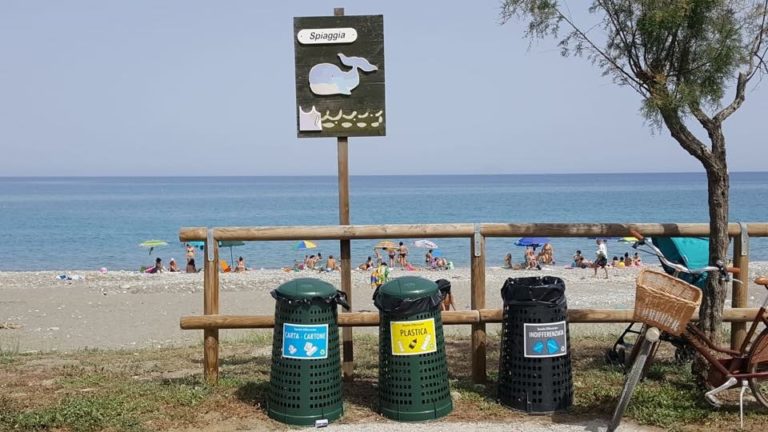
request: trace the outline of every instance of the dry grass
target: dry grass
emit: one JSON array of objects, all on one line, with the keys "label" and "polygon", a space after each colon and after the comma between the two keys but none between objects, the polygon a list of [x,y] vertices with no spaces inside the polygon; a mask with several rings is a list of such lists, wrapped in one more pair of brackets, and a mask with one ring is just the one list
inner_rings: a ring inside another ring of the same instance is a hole
[{"label": "dry grass", "polygon": [[[5,351],[0,354],[0,430],[102,431],[202,430],[211,432],[251,428],[261,430],[283,430],[285,426],[268,419],[265,406],[269,381],[271,332],[255,331],[249,339],[222,345],[219,386],[209,387],[202,382],[202,347],[133,351],[86,351],[69,354],[45,354],[23,355]],[[666,360],[655,365],[650,378],[640,386],[627,415],[636,422],[681,430],[735,430],[738,423],[738,405],[732,404],[716,412],[702,402],[702,394],[694,387],[688,368]],[[612,410],[623,381],[623,373],[603,361],[605,349],[613,342],[608,338],[581,338],[572,342],[575,399],[573,407],[567,415],[556,415],[554,421],[565,422],[607,417]],[[488,348],[488,369],[491,382],[485,386],[472,385],[470,377],[469,338],[453,338],[446,343],[454,408],[447,421],[488,421],[513,422],[526,416],[495,403],[495,381],[498,368],[498,341],[490,336]],[[377,341],[373,336],[360,335],[355,342],[356,380],[344,385],[345,413],[340,423],[378,422],[376,385],[378,360]],[[768,426],[768,417],[753,403],[747,407],[747,425],[750,430],[765,430]]]}]

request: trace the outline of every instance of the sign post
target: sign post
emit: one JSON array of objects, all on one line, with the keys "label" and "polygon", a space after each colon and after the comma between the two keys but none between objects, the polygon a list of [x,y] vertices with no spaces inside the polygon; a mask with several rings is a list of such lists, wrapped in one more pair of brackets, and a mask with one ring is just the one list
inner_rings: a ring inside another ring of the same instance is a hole
[{"label": "sign post", "polygon": [[[385,136],[385,125],[383,16],[344,16],[344,8],[334,8],[334,17],[294,17],[294,39],[296,71],[297,127],[299,137],[337,137],[339,199],[339,225],[350,225],[348,146],[348,136]],[[340,242],[341,288],[352,305],[351,262],[351,241],[343,238]],[[353,375],[353,344],[351,327],[343,327],[342,332],[342,344],[343,350],[342,369],[344,380],[351,380]]]}]

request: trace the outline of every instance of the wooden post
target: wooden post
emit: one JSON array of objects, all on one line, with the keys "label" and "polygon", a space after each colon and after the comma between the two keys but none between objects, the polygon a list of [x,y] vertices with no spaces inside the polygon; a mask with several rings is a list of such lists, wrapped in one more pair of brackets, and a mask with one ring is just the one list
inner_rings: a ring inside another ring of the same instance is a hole
[{"label": "wooden post", "polygon": [[[485,239],[480,233],[479,225],[476,225],[474,235],[471,241],[471,310],[485,309]],[[474,383],[481,384],[487,382],[486,367],[486,327],[485,323],[476,323],[472,325],[472,379]]]},{"label": "wooden post", "polygon": [[[338,170],[339,194],[339,217],[340,225],[350,225],[349,184],[348,155],[348,137],[337,137]],[[347,295],[347,299],[350,305],[352,304],[351,261],[351,242],[348,238],[340,240],[341,286],[342,291]],[[354,366],[353,337],[352,327],[343,327],[342,332],[343,353],[342,366],[343,379],[350,382],[353,378]],[[344,8],[334,8],[334,16],[344,16]]]},{"label": "wooden post", "polygon": [[[734,247],[733,266],[739,268],[740,272],[736,277],[741,283],[732,283],[732,308],[745,308],[748,306],[749,280],[749,237],[746,224],[742,223],[740,233],[734,237]],[[746,323],[742,322],[731,322],[731,348],[738,350],[746,337]]]},{"label": "wooden post", "polygon": [[[213,230],[209,228],[204,253],[204,315],[215,315],[219,314],[219,259],[218,242],[213,239]],[[204,329],[204,375],[205,381],[210,385],[216,385],[218,381],[219,337],[219,329]]]}]

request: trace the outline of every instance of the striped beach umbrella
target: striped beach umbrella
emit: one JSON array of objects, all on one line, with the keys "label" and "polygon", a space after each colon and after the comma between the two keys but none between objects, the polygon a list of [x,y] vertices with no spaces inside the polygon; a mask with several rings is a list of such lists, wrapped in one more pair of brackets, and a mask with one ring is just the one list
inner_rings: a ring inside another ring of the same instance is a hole
[{"label": "striped beach umbrella", "polygon": [[293,249],[296,250],[300,250],[313,249],[317,247],[317,246],[314,242],[306,240],[300,240],[294,245]]}]

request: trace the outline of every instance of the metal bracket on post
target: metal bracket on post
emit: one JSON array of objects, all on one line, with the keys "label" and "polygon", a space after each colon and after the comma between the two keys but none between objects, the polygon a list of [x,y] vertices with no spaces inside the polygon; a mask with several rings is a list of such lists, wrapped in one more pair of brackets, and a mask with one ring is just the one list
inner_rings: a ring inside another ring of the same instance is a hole
[{"label": "metal bracket on post", "polygon": [[210,228],[207,231],[207,258],[209,262],[213,262],[214,260],[214,251],[213,247],[214,235],[213,230],[214,229]]},{"label": "metal bracket on post", "polygon": [[749,249],[749,239],[748,228],[747,223],[741,222],[739,223],[740,229],[741,251],[741,256],[747,256]]},{"label": "metal bracket on post", "polygon": [[474,233],[473,237],[474,245],[474,256],[476,257],[480,257],[481,255],[481,247],[482,239],[480,231],[480,224],[475,223],[477,224],[474,224]]}]

